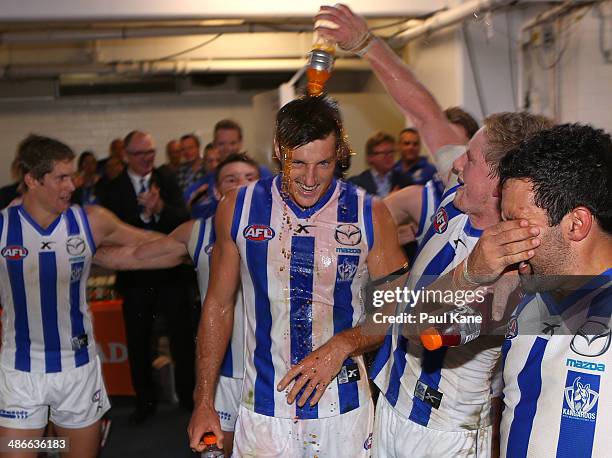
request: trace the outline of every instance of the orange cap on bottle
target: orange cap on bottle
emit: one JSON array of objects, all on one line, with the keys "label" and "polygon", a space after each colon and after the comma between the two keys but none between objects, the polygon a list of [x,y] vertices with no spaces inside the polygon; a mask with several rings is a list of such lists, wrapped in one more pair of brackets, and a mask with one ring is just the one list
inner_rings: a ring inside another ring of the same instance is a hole
[{"label": "orange cap on bottle", "polygon": [[438,330],[434,327],[429,327],[422,332],[420,336],[421,341],[423,345],[427,350],[432,351],[436,350],[442,347],[443,340],[441,335]]},{"label": "orange cap on bottle", "polygon": [[215,434],[211,433],[208,433],[204,435],[204,439],[203,441],[205,445],[212,445],[216,444],[217,440]]}]

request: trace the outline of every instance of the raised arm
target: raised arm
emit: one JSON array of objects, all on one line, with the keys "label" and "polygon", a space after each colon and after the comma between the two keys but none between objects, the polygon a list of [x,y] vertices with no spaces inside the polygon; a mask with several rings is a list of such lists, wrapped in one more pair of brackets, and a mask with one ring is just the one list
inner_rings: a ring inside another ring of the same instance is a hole
[{"label": "raised arm", "polygon": [[215,390],[222,361],[231,336],[234,316],[235,295],[239,284],[240,260],[238,249],[231,236],[231,228],[236,195],[234,191],[221,200],[215,216],[215,230],[217,235],[212,254],[209,286],[203,304],[203,308],[198,330],[196,366],[196,388],[194,394],[195,407],[188,428],[191,449],[203,451],[204,445],[201,441],[204,434],[211,431],[216,435],[218,446],[223,449],[223,437],[218,416],[214,407]]},{"label": "raised arm", "polygon": [[[452,127],[439,104],[430,92],[416,77],[408,67],[385,42],[371,35],[365,20],[351,11],[346,5],[339,4],[335,6],[323,6],[315,19],[333,22],[339,28],[335,29],[321,25],[316,29],[323,35],[334,39],[342,49],[355,52],[359,51],[370,64],[373,71],[402,111],[409,117],[419,131],[428,149],[433,154],[442,146],[451,144],[464,145],[468,140],[465,135]],[[368,40],[372,40],[369,44],[362,48]]]}]

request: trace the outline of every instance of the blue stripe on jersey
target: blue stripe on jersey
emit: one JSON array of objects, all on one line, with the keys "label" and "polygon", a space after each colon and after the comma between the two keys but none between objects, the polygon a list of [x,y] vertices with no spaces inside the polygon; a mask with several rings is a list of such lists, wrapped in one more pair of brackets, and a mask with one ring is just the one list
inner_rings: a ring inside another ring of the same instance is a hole
[{"label": "blue stripe on jersey", "polygon": [[77,222],[76,218],[71,207],[65,213],[66,218],[67,222],[68,234],[70,236],[74,236],[79,234],[80,232],[79,226]]},{"label": "blue stripe on jersey", "polygon": [[397,340],[397,346],[393,353],[393,364],[387,389],[385,393],[385,397],[392,406],[396,405],[399,395],[400,384],[401,378],[405,370],[406,362],[406,356],[408,345],[408,341],[404,336],[400,334]]},{"label": "blue stripe on jersey", "polygon": [[282,174],[276,177],[263,180],[267,182],[272,179],[276,180],[276,186],[283,200],[291,209],[296,216],[300,219],[308,219],[329,202],[336,188],[338,181],[334,178],[324,194],[314,206],[304,209],[298,205],[290,198],[286,198],[281,188],[282,178]]},{"label": "blue stripe on jersey", "polygon": [[3,214],[0,213],[0,237],[1,237],[3,229],[4,222],[4,218]]},{"label": "blue stripe on jersey", "polygon": [[[336,273],[336,277],[334,289],[333,321],[334,325],[334,335],[352,327],[353,316],[352,295],[351,286],[359,264],[359,256],[349,255],[339,255],[337,261],[338,268]],[[345,413],[359,407],[359,397],[358,386],[356,382],[348,382],[350,383],[338,384],[338,391],[340,407],[340,413]],[[353,363],[350,358],[344,362],[344,364]]]},{"label": "blue stripe on jersey", "polygon": [[232,220],[231,233],[232,240],[235,242],[236,240],[243,208],[247,187],[241,187],[238,191],[235,204],[234,212]]},{"label": "blue stripe on jersey", "polygon": [[84,268],[84,262],[71,263],[70,298],[71,335],[79,345],[81,347],[75,349],[75,367],[79,367],[89,362],[89,355],[87,345],[82,346],[82,337],[86,335],[84,324],[83,314],[80,308],[81,298],[81,293],[80,288],[81,282],[81,278]]},{"label": "blue stripe on jersey", "polygon": [[[199,261],[201,251],[205,232],[206,224],[207,219],[202,218],[200,221],[200,226],[199,230],[198,237],[194,253],[194,257],[193,262],[197,269]],[[199,293],[203,296],[206,294],[203,290]]]},{"label": "blue stripe on jersey", "polygon": [[45,230],[30,216],[22,205],[13,208],[17,208],[19,212],[29,223],[39,234],[43,236],[47,236],[51,234],[55,228],[59,223],[61,221],[62,215],[59,215]]},{"label": "blue stripe on jersey", "polygon": [[[434,351],[430,351],[423,349],[422,370],[419,379],[429,387],[437,390],[441,379],[441,370],[448,347],[444,347]],[[418,398],[413,397],[413,403],[409,419],[426,427],[431,415],[432,406]]]},{"label": "blue stripe on jersey", "polygon": [[548,340],[540,337],[537,337],[530,351],[524,366],[518,375],[517,381],[520,392],[520,399],[514,410],[514,417],[510,426],[506,454],[507,458],[520,457],[526,457],[534,419],[537,409],[537,402],[541,393],[542,383],[541,366]]},{"label": "blue stripe on jersey", "polygon": [[49,373],[60,372],[62,368],[61,363],[61,356],[59,330],[58,316],[57,311],[57,272],[56,257],[54,252],[41,252],[39,255],[39,273],[40,291],[41,311],[45,349],[45,372]]},{"label": "blue stripe on jersey", "polygon": [[[71,263],[70,298],[71,335],[75,354],[75,367],[79,367],[89,362],[89,357],[87,345],[82,340],[86,335],[84,327],[84,323],[83,314],[80,309],[80,290],[81,278],[84,268],[84,262]],[[65,213],[67,222],[68,236],[75,236],[80,234],[80,228],[72,208],[69,208]],[[86,235],[93,252],[95,252],[95,247],[93,239],[90,235]],[[84,217],[83,221],[89,230],[88,220]],[[80,215],[84,216],[84,212]]]},{"label": "blue stripe on jersey", "polygon": [[[274,380],[274,369],[271,352],[271,336],[272,320],[268,290],[267,264],[268,252],[268,241],[253,241],[246,239],[246,254],[248,270],[253,283],[255,294],[256,345],[253,358],[253,363],[257,373],[255,382],[254,405],[255,412],[263,415],[274,416],[274,397],[275,393]],[[259,224],[269,226],[271,217],[272,201],[270,180],[260,180],[254,186],[249,214],[249,224]]]},{"label": "blue stripe on jersey", "polygon": [[388,360],[391,354],[392,344],[392,333],[393,329],[391,327],[385,336],[383,343],[378,351],[370,369],[370,374],[369,378],[373,380],[376,378]]},{"label": "blue stripe on jersey", "polygon": [[[312,332],[312,310],[314,271],[314,258],[315,238],[308,236],[292,236],[291,245],[290,276],[290,329],[291,361],[292,365],[297,364],[313,351]],[[318,417],[318,409],[317,405],[311,407],[308,402],[302,407],[296,405],[296,417],[302,419],[313,419]],[[298,395],[299,400],[304,390],[303,388]]]},{"label": "blue stripe on jersey", "polygon": [[366,233],[368,244],[368,249],[371,250],[373,246],[374,240],[373,218],[372,211],[372,196],[366,194],[364,200],[364,220]]},{"label": "blue stripe on jersey", "polygon": [[414,237],[419,237],[423,230],[425,225],[425,221],[428,209],[428,193],[427,184],[422,188],[421,199],[421,210],[418,225],[418,229]]},{"label": "blue stripe on jersey", "polygon": [[462,184],[458,184],[450,188],[444,193],[443,192],[441,199],[440,197],[440,202],[441,202],[454,192],[456,192],[461,185]]},{"label": "blue stripe on jersey", "polygon": [[[562,402],[563,408],[560,423],[560,427],[556,453],[556,458],[590,458],[592,454],[593,443],[597,419],[598,400],[600,385],[600,376],[593,374],[568,370],[565,385],[566,389]],[[581,403],[577,407],[574,403],[574,397],[578,388],[582,396]],[[592,416],[592,418],[577,416],[583,413]],[[566,390],[571,389],[571,393]]]},{"label": "blue stripe on jersey", "polygon": [[574,291],[560,302],[555,301],[554,297],[548,292],[539,293],[541,297],[548,309],[551,315],[561,315],[570,307],[594,291],[602,287],[611,280],[609,276],[604,275],[599,275],[592,278],[586,283]]},{"label": "blue stripe on jersey", "polygon": [[341,191],[338,198],[337,219],[339,223],[358,223],[358,196],[355,187],[349,183],[342,182],[341,185]]},{"label": "blue stripe on jersey", "polygon": [[[16,352],[15,357],[15,369],[29,372],[31,369],[30,348],[31,344],[29,332],[27,308],[23,267],[23,260],[13,260],[7,259],[6,263],[9,277],[14,307],[15,337]],[[16,246],[23,247],[23,237],[21,224],[18,207],[13,207],[8,210],[7,237],[7,246]]]},{"label": "blue stripe on jersey", "polygon": [[97,249],[91,229],[88,218],[86,213],[82,207],[78,207],[84,226],[84,230],[92,251],[92,254],[95,254]]},{"label": "blue stripe on jersey", "polygon": [[600,317],[609,319],[612,314],[612,287],[610,286],[599,293],[592,299],[590,304],[588,313],[588,317]]}]

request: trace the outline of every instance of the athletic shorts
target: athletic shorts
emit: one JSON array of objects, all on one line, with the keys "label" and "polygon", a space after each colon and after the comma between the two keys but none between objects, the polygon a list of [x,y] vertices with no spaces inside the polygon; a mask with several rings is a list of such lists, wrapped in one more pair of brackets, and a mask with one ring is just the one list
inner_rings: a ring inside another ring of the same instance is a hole
[{"label": "athletic shorts", "polygon": [[241,405],[235,432],[233,454],[239,457],[275,457],[290,458],[309,457],[327,458],[348,457],[353,458],[370,457],[374,408],[371,402],[367,405],[337,416],[319,419],[299,420],[272,417],[255,413]]},{"label": "athletic shorts", "polygon": [[102,375],[100,360],[97,356],[93,361],[80,367],[56,373],[37,373],[20,371],[0,366],[0,426],[17,429],[39,429],[51,422],[63,428],[84,428],[98,421],[111,406],[105,388]]},{"label": "athletic shorts", "polygon": [[215,395],[215,400],[214,405],[220,420],[222,431],[234,432],[240,402],[243,380],[224,376],[220,376]]},{"label": "athletic shorts", "polygon": [[476,430],[450,431],[435,430],[421,425],[403,417],[393,409],[384,396],[380,396],[377,403],[372,452],[372,456],[378,458],[490,458],[491,452],[492,426],[486,427]]}]

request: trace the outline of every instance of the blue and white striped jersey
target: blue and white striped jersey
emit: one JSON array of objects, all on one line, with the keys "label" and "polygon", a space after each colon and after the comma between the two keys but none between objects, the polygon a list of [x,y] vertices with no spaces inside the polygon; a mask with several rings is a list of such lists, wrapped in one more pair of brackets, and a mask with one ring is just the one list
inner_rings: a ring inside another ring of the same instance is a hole
[{"label": "blue and white striped jersey", "polygon": [[[208,288],[210,269],[210,259],[215,238],[214,217],[210,217],[206,219],[198,219],[194,222],[188,248],[189,253],[194,263],[198,278],[198,283],[202,300],[205,296]],[[244,312],[242,291],[240,288],[236,294],[236,300],[234,314],[234,321],[231,340],[223,360],[220,375],[227,377],[242,379],[244,371]]]},{"label": "blue and white striped jersey", "polygon": [[432,179],[425,184],[422,191],[421,204],[421,211],[418,228],[415,237],[418,245],[420,245],[432,222],[437,209],[441,202],[444,191],[444,185],[437,172]]},{"label": "blue and white striped jersey", "polygon": [[286,392],[278,392],[276,387],[289,369],[336,334],[359,324],[365,313],[359,292],[369,278],[365,262],[373,242],[372,202],[370,197],[353,185],[335,180],[316,205],[303,210],[289,198],[281,195],[280,177],[261,180],[239,190],[237,198],[231,232],[241,255],[241,273],[246,320],[245,355],[246,370],[241,404],[257,413],[280,418],[309,419],[331,417],[348,412],[370,402],[370,394],[365,366],[361,357],[347,359],[335,380],[330,384],[317,405],[310,407],[308,403],[302,408],[286,402]]},{"label": "blue and white striped jersey", "polygon": [[[500,355],[500,345],[482,337],[462,346],[429,351],[418,345],[411,345],[401,332],[401,325],[393,325],[373,364],[371,376],[393,408],[403,416],[421,425],[437,430],[450,431],[481,428],[490,425],[489,412],[491,393],[491,383]],[[472,227],[468,216],[454,206],[453,202],[458,185],[447,190],[428,230],[421,243],[407,283],[407,288],[417,290],[430,284],[437,276],[447,273],[465,259],[478,241],[482,231]]]},{"label": "blue and white striped jersey", "polygon": [[27,372],[53,373],[85,365],[96,356],[96,350],[89,307],[86,301],[86,284],[95,247],[86,214],[80,206],[72,206],[62,214],[46,229],[41,228],[21,205],[4,209],[0,214],[0,299],[3,307],[2,322],[2,346],[0,352],[0,363],[6,367]]},{"label": "blue and white striped jersey", "polygon": [[612,310],[612,268],[561,300],[555,300],[549,292],[527,297],[517,309],[509,324],[506,339],[503,346],[504,364],[504,408],[501,427],[501,454],[507,457],[599,457],[610,456],[610,438],[612,434],[612,359],[610,321]]}]

